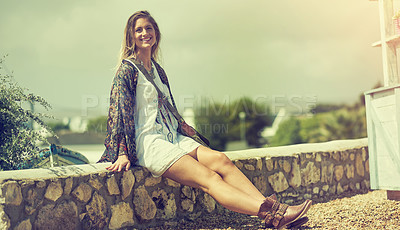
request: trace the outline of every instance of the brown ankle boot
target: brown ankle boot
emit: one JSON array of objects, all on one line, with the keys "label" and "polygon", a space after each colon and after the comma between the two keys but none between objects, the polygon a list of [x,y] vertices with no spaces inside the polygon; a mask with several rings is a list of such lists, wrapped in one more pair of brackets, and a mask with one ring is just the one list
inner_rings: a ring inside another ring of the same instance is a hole
[{"label": "brown ankle boot", "polygon": [[[286,226],[288,229],[295,228],[297,228],[304,224],[308,222],[308,217],[302,217],[294,221]],[[274,228],[274,227],[271,220],[269,223],[265,223],[265,228]],[[268,197],[276,201],[277,199],[277,198],[276,194],[273,194]]]},{"label": "brown ankle boot", "polygon": [[285,227],[292,224],[300,219],[308,210],[311,207],[312,201],[308,200],[302,204],[297,206],[289,206],[285,204],[282,204],[272,198],[268,197],[260,207],[258,215],[261,219],[263,219],[265,223],[265,227],[274,227],[278,229]]}]

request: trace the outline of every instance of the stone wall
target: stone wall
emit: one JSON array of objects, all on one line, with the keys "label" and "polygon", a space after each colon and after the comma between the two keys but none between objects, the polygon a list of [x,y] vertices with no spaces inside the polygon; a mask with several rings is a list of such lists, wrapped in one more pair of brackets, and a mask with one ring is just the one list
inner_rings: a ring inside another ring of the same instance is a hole
[{"label": "stone wall", "polygon": [[[0,172],[0,202],[0,229],[119,229],[131,226],[138,228],[147,228],[153,226],[166,226],[177,227],[181,219],[193,219],[205,213],[224,212],[223,208],[208,195],[199,190],[184,186],[164,178],[153,178],[145,168],[135,167],[128,171],[117,173],[110,173],[104,169],[109,163],[60,167],[49,169],[38,169]],[[362,193],[369,190],[369,173],[367,139],[354,140],[338,141],[316,144],[308,144],[230,152],[226,153],[235,163],[265,195],[276,193],[281,200],[293,205],[307,199],[322,201],[348,193]]]}]

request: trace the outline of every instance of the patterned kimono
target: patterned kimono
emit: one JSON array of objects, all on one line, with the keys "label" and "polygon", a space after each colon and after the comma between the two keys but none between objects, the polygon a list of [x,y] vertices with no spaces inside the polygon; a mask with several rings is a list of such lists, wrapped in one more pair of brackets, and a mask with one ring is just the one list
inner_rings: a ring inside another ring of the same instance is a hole
[{"label": "patterned kimono", "polygon": [[[136,152],[135,123],[135,118],[136,90],[139,72],[130,62],[123,60],[123,61],[114,78],[111,91],[109,113],[107,124],[107,133],[105,141],[105,145],[106,149],[98,162],[115,162],[119,155],[126,154],[133,165],[137,163],[138,160]],[[169,83],[165,72],[160,65],[153,60],[153,62],[163,83],[170,89]],[[176,106],[171,93],[170,94],[173,106],[176,108]]]}]

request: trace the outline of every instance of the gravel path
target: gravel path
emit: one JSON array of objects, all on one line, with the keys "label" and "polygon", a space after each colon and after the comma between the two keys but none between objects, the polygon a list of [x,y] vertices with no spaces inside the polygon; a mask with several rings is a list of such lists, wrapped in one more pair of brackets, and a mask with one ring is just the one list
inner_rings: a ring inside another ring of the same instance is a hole
[{"label": "gravel path", "polygon": [[[400,201],[386,200],[386,191],[373,191],[365,194],[333,200],[325,203],[318,203],[313,205],[310,209],[307,214],[310,220],[309,222],[303,225],[301,229],[400,229]],[[192,221],[188,220],[182,221],[172,228],[177,229],[262,229],[262,226],[257,218],[230,212],[224,214],[204,216],[197,218]]]}]

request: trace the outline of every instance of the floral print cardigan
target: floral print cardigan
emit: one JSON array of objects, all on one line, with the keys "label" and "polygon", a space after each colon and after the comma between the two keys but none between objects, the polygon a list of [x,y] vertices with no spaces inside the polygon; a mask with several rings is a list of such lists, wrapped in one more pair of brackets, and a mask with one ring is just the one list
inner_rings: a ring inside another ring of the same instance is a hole
[{"label": "floral print cardigan", "polygon": [[[107,123],[107,133],[105,141],[105,145],[106,149],[98,162],[115,162],[119,155],[127,155],[133,166],[137,161],[135,137],[134,109],[136,102],[136,88],[139,71],[130,62],[123,60],[114,78],[111,90],[109,113]],[[167,85],[170,92],[170,89],[169,83],[165,72],[161,66],[153,60],[152,60],[158,72],[162,82]],[[176,106],[172,94],[170,94],[174,108]]]}]

